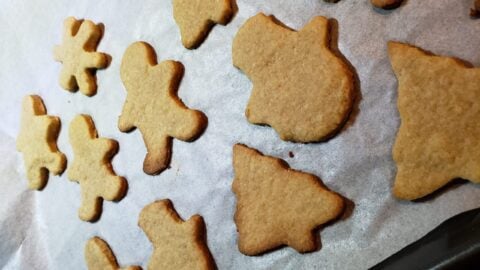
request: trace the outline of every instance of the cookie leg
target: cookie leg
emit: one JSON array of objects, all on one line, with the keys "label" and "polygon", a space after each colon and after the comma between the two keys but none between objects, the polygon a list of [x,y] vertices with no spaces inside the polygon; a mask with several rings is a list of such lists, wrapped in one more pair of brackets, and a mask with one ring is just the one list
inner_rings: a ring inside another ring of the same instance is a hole
[{"label": "cookie leg", "polygon": [[146,143],[148,153],[147,154],[144,161],[144,167],[143,165],[144,172],[150,175],[154,175],[158,174],[167,168],[170,162],[171,155],[172,139],[167,136],[163,136],[159,137],[152,134],[145,134],[144,137],[145,145]]},{"label": "cookie leg", "polygon": [[75,78],[67,69],[63,68],[62,69],[60,75],[59,80],[61,87],[70,91],[72,91],[76,89],[77,87],[77,83]]},{"label": "cookie leg", "polygon": [[66,166],[66,160],[64,155],[60,153],[56,152],[58,153],[52,153],[50,156],[47,166],[48,171],[50,171],[53,175],[57,175],[61,174],[64,170]]},{"label": "cookie leg", "polygon": [[94,195],[92,195],[92,190],[87,186],[82,184],[86,182],[81,182],[82,198],[81,205],[78,212],[80,219],[81,219],[85,221],[92,221],[96,220],[99,216],[101,212],[102,204],[102,199]]},{"label": "cookie leg", "polygon": [[30,189],[32,189],[41,190],[45,185],[47,181],[48,176],[47,171],[45,168],[31,168],[27,170],[28,185]]},{"label": "cookie leg", "polygon": [[94,79],[89,70],[82,70],[84,71],[80,71],[76,78],[77,80],[78,86],[81,92],[86,95],[89,96],[94,95],[96,91],[97,87],[96,83]]}]

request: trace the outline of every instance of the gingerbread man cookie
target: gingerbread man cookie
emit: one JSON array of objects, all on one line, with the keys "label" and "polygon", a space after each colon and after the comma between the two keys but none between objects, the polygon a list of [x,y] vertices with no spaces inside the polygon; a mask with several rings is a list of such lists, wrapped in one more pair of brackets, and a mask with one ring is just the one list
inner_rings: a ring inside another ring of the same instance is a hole
[{"label": "gingerbread man cookie", "polygon": [[122,268],[119,266],[115,256],[109,246],[105,241],[98,237],[94,237],[89,239],[85,247],[85,251],[84,251],[86,263],[89,270],[141,270],[142,268],[138,266],[133,266]]},{"label": "gingerbread man cookie", "polygon": [[292,31],[279,23],[273,16],[268,17],[260,13],[247,21],[240,29],[234,38],[233,47],[233,64],[249,76],[253,84],[253,90],[246,111],[246,116],[251,123],[258,124],[266,124],[274,128],[283,140],[298,142],[313,142],[325,140],[334,135],[341,127],[346,120],[352,108],[354,99],[354,77],[347,64],[329,49],[329,27],[328,20],[323,17],[316,17],[299,32]]},{"label": "gingerbread man cookie", "polygon": [[398,132],[393,151],[393,157],[397,166],[397,172],[393,192],[396,197],[408,200],[418,199],[431,193],[443,186],[455,178],[462,178],[480,184],[480,145],[477,138],[480,133],[480,86],[480,68],[473,68],[458,59],[433,55],[413,46],[396,42],[389,42],[388,47],[391,64],[398,80],[398,107],[401,119],[401,124]]},{"label": "gingerbread man cookie", "polygon": [[173,8],[174,18],[180,29],[182,42],[185,48],[192,49],[198,47],[203,42],[211,28],[216,24],[226,25],[232,16],[233,14],[233,10],[231,0],[173,0]]},{"label": "gingerbread man cookie", "polygon": [[21,118],[21,125],[16,144],[17,150],[23,153],[25,168],[27,173],[27,177],[29,181],[29,188],[40,190],[44,188],[48,179],[48,171],[55,175],[59,175],[65,170],[66,164],[66,156],[58,150],[56,143],[60,127],[60,120],[58,117],[46,115],[46,109],[41,98],[35,95],[25,96],[23,100]]},{"label": "gingerbread man cookie", "polygon": [[143,42],[136,42],[127,49],[124,55],[121,66],[121,77],[127,91],[127,96],[119,122],[119,129],[123,132],[128,132],[137,127],[142,134],[148,152],[144,162],[144,169],[145,173],[153,175],[161,172],[167,168],[170,162],[173,137],[185,141],[192,141],[199,137],[206,127],[207,119],[203,113],[187,108],[177,96],[177,90],[183,74],[183,64],[173,61],[164,61],[157,65],[155,52],[151,46]]},{"label": "gingerbread man cookie", "polygon": [[71,180],[80,183],[82,202],[79,211],[79,217],[85,221],[95,221],[100,217],[103,199],[110,201],[117,201],[122,199],[126,193],[127,187],[127,182],[123,177],[117,176],[113,170],[111,163],[112,158],[118,152],[118,144],[115,140],[103,138],[98,138],[97,132],[94,124],[90,116],[84,115],[79,115],[72,120],[69,130],[70,142],[72,146],[74,154],[74,159],[71,166],[67,171],[68,176]]},{"label": "gingerbread man cookie", "polygon": [[88,96],[95,95],[97,88],[95,77],[93,70],[107,67],[108,61],[106,54],[95,51],[102,35],[102,29],[100,25],[95,25],[92,21],[86,20],[77,20],[72,17],[68,17],[64,23],[64,31],[63,44],[54,48],[54,58],[63,64],[60,76],[60,85],[67,90],[73,92],[79,89],[84,94]]},{"label": "gingerbread man cookie", "polygon": [[204,270],[211,269],[215,269],[215,264],[206,243],[206,231],[204,222],[201,216],[197,215],[192,216],[188,221],[183,221],[176,212],[170,200],[166,199],[147,205],[141,212],[139,219],[139,225],[152,243],[154,250],[148,265],[148,269],[152,270],[157,269],[171,269],[179,270],[183,269],[187,270],[192,269]]},{"label": "gingerbread man cookie", "polygon": [[308,252],[313,251],[318,247],[314,231],[317,227],[334,219],[341,214],[344,206],[342,197],[324,187],[319,178],[313,175],[291,169],[285,161],[269,156],[265,156],[261,153],[244,145],[236,144],[233,151],[233,161],[235,176],[232,187],[233,191],[237,197],[237,204],[235,216],[235,221],[239,235],[238,243],[240,252],[247,255],[258,255],[284,245],[291,246],[299,252]]}]

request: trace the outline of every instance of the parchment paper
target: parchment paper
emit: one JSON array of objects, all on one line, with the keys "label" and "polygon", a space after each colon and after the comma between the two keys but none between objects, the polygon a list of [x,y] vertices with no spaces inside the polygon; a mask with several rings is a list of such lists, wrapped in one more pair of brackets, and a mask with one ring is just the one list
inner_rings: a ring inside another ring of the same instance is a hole
[{"label": "parchment paper", "polygon": [[[0,4],[0,169],[0,267],[7,269],[85,269],[83,250],[86,240],[93,236],[100,236],[110,244],[121,265],[141,264],[145,268],[152,251],[151,244],[137,225],[138,215],[144,206],[158,199],[170,198],[179,214],[185,219],[197,213],[204,217],[207,227],[208,244],[219,269],[364,269],[372,266],[423,235],[450,216],[480,206],[480,186],[469,183],[451,186],[438,195],[417,203],[398,201],[390,195],[396,169],[391,157],[392,146],[400,122],[395,99],[397,82],[390,67],[386,51],[386,41],[393,40],[408,42],[439,54],[456,56],[480,65],[480,22],[468,18],[471,0],[411,0],[393,12],[380,12],[373,9],[368,0],[343,0],[336,4],[329,4],[319,0],[237,0],[239,11],[226,27],[216,26],[199,49],[190,51],[181,46],[179,31],[173,19],[171,0],[94,0],[85,1],[21,0],[13,1],[3,0]],[[324,143],[303,145],[281,141],[273,129],[249,124],[243,114],[253,86],[246,76],[232,66],[231,55],[232,38],[245,20],[259,12],[275,15],[278,19],[294,29],[301,29],[313,16],[320,15],[335,18],[339,26],[338,48],[355,68],[360,80],[361,98],[345,128],[334,138]],[[244,143],[267,154],[285,159],[292,167],[318,175],[326,185],[352,201],[345,217],[321,230],[321,250],[302,255],[288,247],[256,257],[243,256],[237,249],[237,234],[233,219],[235,198],[231,190],[233,175],[231,160],[233,143]],[[101,219],[93,224],[81,221],[76,215],[80,200],[80,185],[68,180],[65,174],[60,177],[52,177],[42,192],[28,190],[22,157],[15,149],[15,139],[18,133],[22,98],[28,94],[39,94],[44,100],[49,114],[61,116],[62,126],[58,144],[70,162],[73,156],[68,140],[68,125],[75,115],[82,113],[92,115],[100,136],[119,140],[120,150],[113,162],[116,172],[129,180],[128,195],[118,203],[105,202]],[[188,107],[202,110],[208,116],[209,126],[203,136],[192,144],[174,140],[171,168],[157,177],[146,176],[142,171],[145,148],[139,131],[124,135],[116,127],[126,94],[118,73],[123,53],[130,44],[140,40],[148,42],[156,49],[159,60],[174,59],[184,63],[185,74],[178,93]],[[61,42],[63,21],[67,16],[90,19],[105,24],[105,33],[98,50],[110,54],[113,60],[108,68],[97,73],[98,94],[92,97],[67,92],[59,87],[58,78],[61,65],[53,60],[52,47]]]}]

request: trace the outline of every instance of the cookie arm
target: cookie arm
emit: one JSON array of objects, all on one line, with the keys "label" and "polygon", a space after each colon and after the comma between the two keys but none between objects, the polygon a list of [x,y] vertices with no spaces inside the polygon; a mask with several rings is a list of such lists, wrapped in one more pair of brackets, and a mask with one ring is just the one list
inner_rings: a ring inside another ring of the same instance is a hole
[{"label": "cookie arm", "polygon": [[182,108],[176,112],[172,121],[171,129],[170,130],[169,135],[175,138],[185,141],[192,141],[199,137],[203,131],[206,125],[207,119],[205,115],[202,112],[186,108]]}]

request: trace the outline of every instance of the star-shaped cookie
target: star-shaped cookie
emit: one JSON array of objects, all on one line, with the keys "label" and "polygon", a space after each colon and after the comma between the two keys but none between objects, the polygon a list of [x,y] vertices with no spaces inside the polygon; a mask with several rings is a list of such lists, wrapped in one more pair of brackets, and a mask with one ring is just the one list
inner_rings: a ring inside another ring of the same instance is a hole
[{"label": "star-shaped cookie", "polygon": [[231,0],[173,0],[173,8],[174,18],[180,29],[182,42],[185,48],[192,49],[198,47],[203,42],[211,28],[217,23],[223,25],[227,24],[233,14],[233,10]]},{"label": "star-shaped cookie", "polygon": [[79,211],[79,217],[85,221],[94,221],[99,218],[102,210],[102,203],[103,199],[110,201],[117,201],[122,199],[126,193],[127,187],[127,182],[123,177],[117,176],[113,170],[111,163],[112,158],[118,152],[118,144],[115,140],[104,138],[98,138],[97,132],[94,123],[90,116],[86,115],[79,115],[72,120],[69,129],[69,135],[74,154],[74,159],[71,165],[67,171],[68,178],[80,184],[82,201]]},{"label": "star-shaped cookie", "polygon": [[160,173],[168,167],[171,158],[172,138],[176,138],[185,141],[192,141],[199,137],[206,127],[207,119],[202,112],[187,108],[177,96],[177,92],[183,73],[183,64],[173,61],[164,61],[157,65],[155,52],[151,46],[143,42],[136,42],[128,47],[124,55],[121,66],[121,77],[127,91],[127,96],[118,125],[121,132],[128,132],[137,127],[142,134],[148,152],[144,162],[144,169],[145,173],[153,175]]},{"label": "star-shaped cookie", "polygon": [[154,248],[153,253],[148,264],[148,269],[152,270],[157,269],[187,270],[192,269],[202,270],[215,269],[215,264],[206,243],[206,231],[205,224],[202,217],[198,215],[194,215],[187,221],[183,221],[176,212],[170,200],[166,199],[149,204],[141,211],[139,219],[139,225],[152,243]]},{"label": "star-shaped cookie", "polygon": [[66,164],[66,156],[58,150],[56,143],[60,127],[60,120],[58,117],[46,115],[46,109],[41,98],[35,95],[25,96],[22,104],[21,125],[16,144],[17,150],[23,153],[25,168],[27,173],[27,177],[29,181],[29,188],[40,190],[45,187],[48,179],[48,171],[54,175],[59,175],[65,170]]},{"label": "star-shaped cookie", "polygon": [[239,235],[238,241],[239,249],[245,255],[258,255],[284,245],[291,246],[299,252],[307,252],[314,251],[317,247],[316,236],[313,232],[317,227],[334,219],[341,214],[344,206],[343,199],[337,194],[326,189],[316,176],[291,169],[283,160],[264,155],[257,151],[240,144],[236,144],[233,151],[233,163],[235,175],[232,188],[237,198],[237,204],[235,216],[235,221]]},{"label": "star-shaped cookie", "polygon": [[391,64],[398,80],[398,107],[401,119],[401,124],[398,132],[393,151],[393,157],[397,166],[397,172],[393,192],[396,197],[408,200],[414,200],[428,195],[456,178],[467,179],[476,183],[480,183],[480,145],[478,141],[480,130],[480,68],[474,68],[455,58],[432,55],[420,49],[406,44],[395,42],[389,42],[388,48]]},{"label": "star-shaped cookie", "polygon": [[115,256],[109,246],[105,241],[98,237],[93,237],[87,241],[84,252],[86,263],[89,270],[141,270],[141,267],[137,266],[131,266],[123,268],[119,266]]},{"label": "star-shaped cookie", "polygon": [[301,30],[297,32],[287,28],[271,16],[266,16],[261,13],[249,19],[240,29],[233,40],[233,64],[244,72],[251,80],[253,84],[253,89],[246,111],[247,120],[255,124],[265,124],[274,128],[283,140],[298,142],[313,142],[325,140],[336,134],[346,120],[352,108],[355,94],[353,73],[345,62],[330,50],[329,19],[322,17],[315,17]]},{"label": "star-shaped cookie", "polygon": [[54,51],[54,58],[63,64],[60,76],[60,85],[65,89],[73,92],[78,89],[85,95],[90,96],[95,95],[97,88],[95,77],[93,70],[97,69],[104,68],[108,65],[108,60],[106,54],[95,51],[103,33],[101,25],[95,25],[91,20],[77,20],[72,17],[68,17],[64,23],[64,35],[62,45],[55,46]]}]

